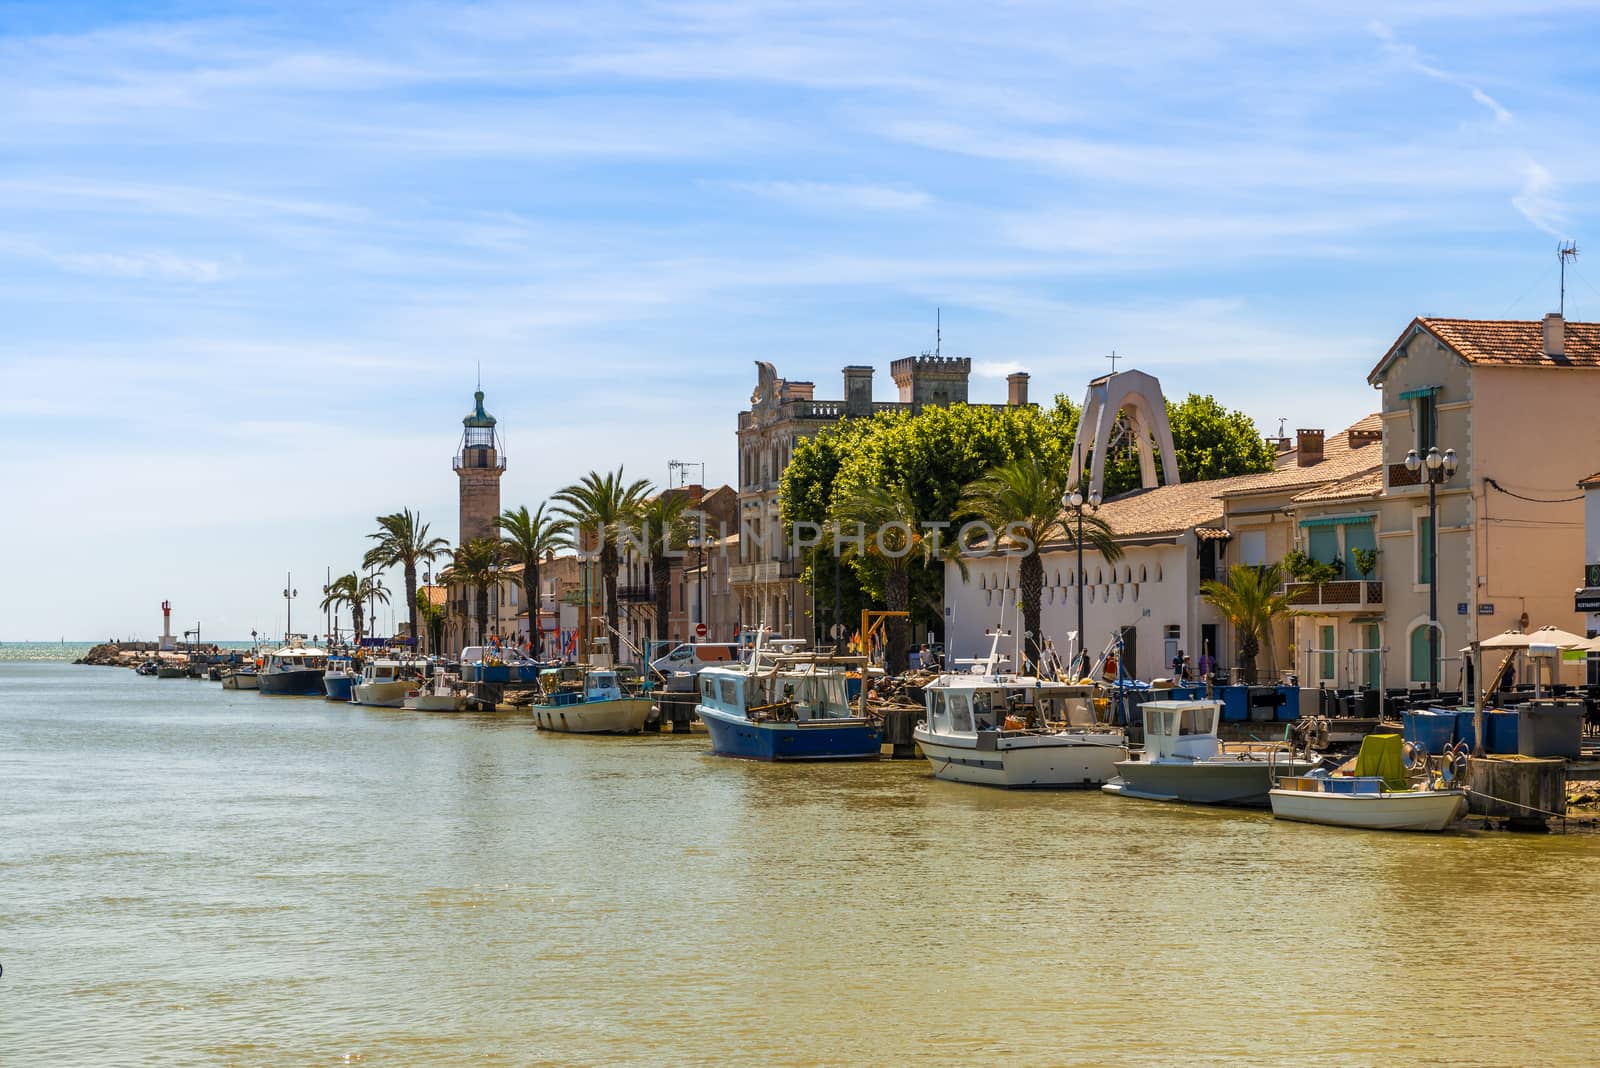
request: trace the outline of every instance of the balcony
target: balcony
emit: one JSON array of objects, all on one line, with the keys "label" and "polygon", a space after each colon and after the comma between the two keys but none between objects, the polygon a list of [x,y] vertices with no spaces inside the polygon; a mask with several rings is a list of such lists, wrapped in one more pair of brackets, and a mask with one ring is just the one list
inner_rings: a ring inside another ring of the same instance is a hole
[{"label": "balcony", "polygon": [[734,565],[730,570],[730,582],[734,584],[744,584],[760,582],[774,582],[789,576],[785,574],[785,563],[778,561],[764,561],[755,563]]},{"label": "balcony", "polygon": [[1285,584],[1284,591],[1295,605],[1301,607],[1319,607],[1331,611],[1353,611],[1371,607],[1375,608],[1383,606],[1383,590],[1381,580],[1337,580],[1326,583],[1290,582]]},{"label": "balcony", "polygon": [[618,587],[617,591],[618,601],[626,603],[645,603],[654,601],[654,591],[649,585],[628,585]]}]

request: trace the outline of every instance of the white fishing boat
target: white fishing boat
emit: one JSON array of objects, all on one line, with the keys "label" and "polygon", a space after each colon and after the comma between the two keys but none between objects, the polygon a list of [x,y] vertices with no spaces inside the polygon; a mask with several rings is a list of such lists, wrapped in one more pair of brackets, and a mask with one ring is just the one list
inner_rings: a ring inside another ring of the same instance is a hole
[{"label": "white fishing boat", "polygon": [[415,679],[401,661],[390,659],[373,659],[364,665],[360,680],[353,686],[352,703],[375,707],[402,708],[408,691],[415,687]]},{"label": "white fishing boat", "polygon": [[1352,775],[1283,776],[1269,793],[1273,815],[1280,819],[1360,829],[1429,832],[1440,832],[1464,816],[1468,808],[1467,791],[1449,785],[1456,780],[1456,767],[1447,759],[1437,776],[1429,770],[1425,753],[1421,761],[1421,781],[1413,784],[1406,775],[1401,737],[1390,734],[1365,737]]},{"label": "white fishing boat", "polygon": [[608,668],[583,672],[578,685],[563,684],[561,674],[575,669],[548,669],[539,676],[543,692],[538,702],[530,706],[536,726],[543,730],[570,733],[601,734],[632,734],[641,732],[654,703],[648,694],[640,695],[625,691],[617,672]]},{"label": "white fishing boat", "polygon": [[1276,777],[1304,775],[1320,764],[1320,756],[1297,754],[1281,743],[1221,742],[1217,728],[1221,707],[1220,701],[1150,701],[1141,706],[1144,729],[1144,749],[1139,755],[1116,763],[1117,776],[1101,788],[1106,792],[1122,796],[1154,800],[1223,805],[1266,806]]},{"label": "white fishing boat", "polygon": [[1093,687],[1051,681],[1003,672],[998,646],[1002,632],[996,630],[989,658],[956,662],[972,667],[967,673],[943,673],[924,688],[926,718],[914,727],[913,736],[938,779],[1010,788],[1084,788],[1102,785],[1116,775],[1116,763],[1129,757],[1124,731],[1096,721]]},{"label": "white fishing boat", "polygon": [[243,690],[257,690],[259,686],[259,677],[256,668],[252,665],[245,665],[223,672],[221,678],[222,689]]},{"label": "white fishing boat", "polygon": [[423,711],[461,712],[466,708],[469,696],[458,675],[436,670],[433,675],[419,686],[407,692],[402,705],[407,709]]},{"label": "white fishing boat", "polygon": [[263,694],[282,695],[308,695],[321,696],[323,692],[322,678],[326,665],[326,651],[307,645],[298,636],[290,636],[288,645],[267,654],[265,666],[258,675],[258,688]]}]

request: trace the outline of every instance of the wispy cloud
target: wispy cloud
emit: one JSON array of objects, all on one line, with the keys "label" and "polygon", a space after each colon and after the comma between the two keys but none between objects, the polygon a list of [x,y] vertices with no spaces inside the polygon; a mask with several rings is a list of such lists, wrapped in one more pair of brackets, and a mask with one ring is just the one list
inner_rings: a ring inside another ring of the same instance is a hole
[{"label": "wispy cloud", "polygon": [[727,187],[765,198],[813,210],[858,209],[870,211],[905,211],[925,208],[933,204],[933,198],[924,191],[895,186],[784,180],[764,181],[734,181],[726,183]]}]

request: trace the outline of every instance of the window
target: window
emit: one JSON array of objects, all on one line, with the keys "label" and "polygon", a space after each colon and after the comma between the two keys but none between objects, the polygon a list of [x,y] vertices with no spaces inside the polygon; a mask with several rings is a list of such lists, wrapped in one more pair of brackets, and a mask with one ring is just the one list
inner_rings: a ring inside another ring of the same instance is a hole
[{"label": "window", "polygon": [[1416,566],[1417,584],[1422,585],[1430,583],[1432,578],[1432,531],[1430,519],[1426,516],[1418,516],[1416,524]]},{"label": "window", "polygon": [[737,707],[736,687],[732,679],[720,679],[721,695],[721,699],[723,704],[730,707]]},{"label": "window", "polygon": [[1239,563],[1247,565],[1258,566],[1264,565],[1268,562],[1266,556],[1266,530],[1247,530],[1239,532],[1238,539]]},{"label": "window", "polygon": [[1309,528],[1309,540],[1308,555],[1317,563],[1331,563],[1339,558],[1339,540],[1337,527],[1329,525]]},{"label": "window", "polygon": [[1324,680],[1335,680],[1336,655],[1335,651],[1335,626],[1326,625],[1319,628],[1319,679]]},{"label": "window", "polygon": [[1419,456],[1423,456],[1436,444],[1437,416],[1436,393],[1429,392],[1415,399],[1415,418],[1417,450]]},{"label": "window", "polygon": [[1410,635],[1410,663],[1409,678],[1412,683],[1428,683],[1430,679],[1430,660],[1431,656],[1430,639],[1430,627],[1425,623],[1413,629]]},{"label": "window", "polygon": [[951,731],[956,732],[971,732],[973,728],[971,710],[967,697],[964,693],[949,693],[948,698],[950,714]]},{"label": "window", "polygon": [[1381,685],[1380,672],[1380,654],[1376,651],[1381,647],[1380,630],[1378,624],[1366,624],[1361,628],[1363,648],[1375,651],[1362,654],[1362,685],[1368,688],[1376,688]]},{"label": "window", "polygon": [[[1354,560],[1355,550],[1359,549],[1371,552],[1376,551],[1376,546],[1374,525],[1371,519],[1344,525],[1345,556],[1344,561],[1344,573],[1346,578],[1353,579],[1363,578]],[[1373,574],[1369,577],[1375,579],[1377,576],[1375,568]]]}]

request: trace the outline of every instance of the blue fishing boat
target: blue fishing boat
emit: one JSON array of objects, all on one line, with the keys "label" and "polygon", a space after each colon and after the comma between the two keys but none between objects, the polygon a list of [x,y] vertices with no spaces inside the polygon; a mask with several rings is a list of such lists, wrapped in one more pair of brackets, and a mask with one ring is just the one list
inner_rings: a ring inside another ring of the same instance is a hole
[{"label": "blue fishing boat", "polygon": [[883,738],[881,723],[867,715],[864,695],[853,708],[847,691],[848,673],[866,670],[866,658],[802,653],[769,654],[757,647],[748,665],[707,667],[700,671],[698,713],[709,732],[714,754],[770,761],[866,760],[878,758]]},{"label": "blue fishing boat", "polygon": [[330,700],[347,702],[351,700],[354,685],[360,679],[351,657],[340,655],[333,655],[328,658],[326,671],[323,676],[323,685],[326,697]]}]

